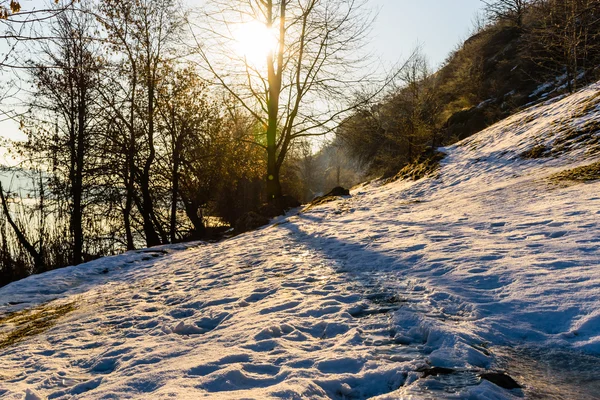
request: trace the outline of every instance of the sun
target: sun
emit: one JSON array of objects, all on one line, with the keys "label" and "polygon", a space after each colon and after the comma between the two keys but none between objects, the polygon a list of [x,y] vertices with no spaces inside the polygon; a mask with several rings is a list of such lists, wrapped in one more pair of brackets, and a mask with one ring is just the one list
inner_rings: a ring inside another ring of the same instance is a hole
[{"label": "sun", "polygon": [[233,33],[235,42],[234,49],[237,55],[243,57],[248,65],[259,68],[266,63],[266,59],[270,52],[274,52],[276,48],[276,39],[272,31],[265,25],[257,21],[253,21],[242,24],[235,29]]}]

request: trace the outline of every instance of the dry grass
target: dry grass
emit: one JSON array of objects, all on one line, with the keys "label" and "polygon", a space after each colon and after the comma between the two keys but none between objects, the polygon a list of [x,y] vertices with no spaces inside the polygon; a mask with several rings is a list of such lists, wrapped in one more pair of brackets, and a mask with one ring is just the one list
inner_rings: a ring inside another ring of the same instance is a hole
[{"label": "dry grass", "polygon": [[592,181],[600,179],[600,161],[592,164],[563,171],[553,175],[549,177],[549,180],[553,182],[558,183],[565,181],[581,182],[585,182]]},{"label": "dry grass", "polygon": [[583,105],[577,111],[572,118],[577,118],[586,116],[590,113],[596,110],[600,104],[600,92],[598,92],[583,102]]},{"label": "dry grass", "polygon": [[426,153],[415,162],[407,165],[403,168],[393,177],[389,179],[386,183],[393,182],[399,180],[413,180],[415,181],[433,175],[437,172],[440,166],[440,162],[445,158],[446,154],[436,151]]},{"label": "dry grass", "polygon": [[344,198],[340,196],[327,195],[325,196],[319,197],[315,199],[305,207],[301,210],[302,213],[310,210],[317,206],[342,199]]},{"label": "dry grass", "polygon": [[536,145],[530,149],[520,154],[520,157],[524,159],[537,159],[545,157],[549,156],[548,155],[548,149],[543,145]]},{"label": "dry grass", "polygon": [[554,143],[551,151],[552,155],[558,155],[562,154],[572,147],[587,148],[592,148],[598,144],[598,132],[600,132],[600,120],[590,120],[584,125],[576,129],[572,127],[566,127]]},{"label": "dry grass", "polygon": [[0,317],[0,326],[9,326],[9,328],[0,334],[0,349],[11,346],[17,343],[44,332],[56,324],[59,319],[69,313],[75,310],[75,303],[69,303],[58,305],[44,304],[37,307],[16,312]]}]

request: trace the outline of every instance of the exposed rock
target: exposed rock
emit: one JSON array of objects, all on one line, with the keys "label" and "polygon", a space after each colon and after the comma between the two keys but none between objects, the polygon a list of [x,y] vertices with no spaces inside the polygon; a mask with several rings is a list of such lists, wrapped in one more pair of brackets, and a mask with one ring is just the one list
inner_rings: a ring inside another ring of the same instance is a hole
[{"label": "exposed rock", "polygon": [[498,386],[509,390],[522,388],[522,386],[517,383],[514,379],[503,373],[492,372],[488,373],[484,373],[478,376],[481,378],[488,381]]},{"label": "exposed rock", "polygon": [[457,372],[453,369],[441,367],[427,367],[425,368],[421,368],[417,370],[417,372],[421,372],[423,374],[420,378],[425,378],[429,376],[449,375],[455,372]]},{"label": "exposed rock", "polygon": [[325,195],[326,196],[346,196],[350,195],[350,191],[340,186],[336,186],[338,187],[333,188],[330,192]]},{"label": "exposed rock", "polygon": [[311,201],[304,211],[306,211],[315,206],[337,200],[342,196],[350,196],[350,190],[339,186],[334,188],[326,194],[322,196],[317,197]]}]

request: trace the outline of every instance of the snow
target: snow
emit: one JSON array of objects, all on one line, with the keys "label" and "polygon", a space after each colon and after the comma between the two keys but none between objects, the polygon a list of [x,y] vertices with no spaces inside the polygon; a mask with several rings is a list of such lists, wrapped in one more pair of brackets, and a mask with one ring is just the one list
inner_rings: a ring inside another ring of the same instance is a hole
[{"label": "snow", "polygon": [[[263,229],[220,242],[166,246],[129,253],[35,276],[0,288],[0,314],[40,305],[74,304],[74,309],[46,331],[0,350],[0,396],[7,399],[128,398],[169,398],[396,399],[400,398],[497,399],[519,398],[537,386],[526,375],[512,376],[526,388],[508,391],[478,377],[481,372],[507,369],[500,353],[533,349],[541,353],[559,349],[574,358],[585,353],[588,372],[600,357],[600,251],[600,183],[556,184],[544,179],[553,173],[599,160],[584,146],[573,141],[562,153],[543,159],[523,159],[519,155],[537,145],[553,146],[569,131],[600,117],[594,106],[600,83],[568,97],[533,107],[446,149],[439,176],[414,182],[370,183],[354,189],[351,196],[303,212],[298,208]],[[425,376],[423,372],[434,366],[453,369],[457,373]],[[0,326],[0,337],[14,326]]]}]

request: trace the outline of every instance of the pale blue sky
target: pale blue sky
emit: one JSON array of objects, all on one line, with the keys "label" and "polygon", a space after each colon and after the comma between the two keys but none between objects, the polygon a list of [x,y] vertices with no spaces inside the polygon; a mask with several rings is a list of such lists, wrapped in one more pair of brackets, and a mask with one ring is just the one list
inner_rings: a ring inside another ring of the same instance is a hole
[{"label": "pale blue sky", "polygon": [[438,66],[458,43],[465,39],[471,29],[473,17],[481,8],[482,4],[480,0],[370,0],[374,7],[380,10],[373,32],[374,37],[372,43],[374,52],[387,61],[394,61],[410,54],[417,43],[421,44],[424,52],[429,58],[432,66]]}]

